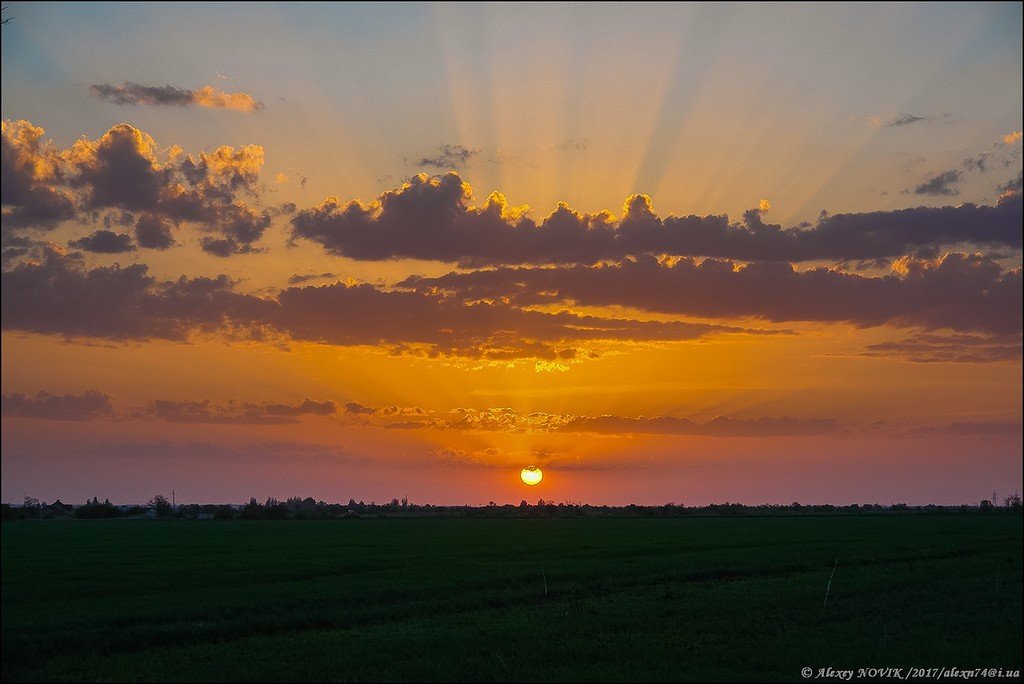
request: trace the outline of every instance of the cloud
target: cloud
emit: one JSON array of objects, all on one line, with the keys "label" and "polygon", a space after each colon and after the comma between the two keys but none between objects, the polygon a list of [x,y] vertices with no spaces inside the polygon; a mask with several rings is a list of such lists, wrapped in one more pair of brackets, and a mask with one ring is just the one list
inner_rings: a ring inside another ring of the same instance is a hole
[{"label": "cloud", "polygon": [[[951,196],[960,194],[957,187],[965,178],[967,173],[976,171],[982,173],[986,173],[994,161],[999,161],[1005,168],[1014,164],[1020,152],[1015,150],[1009,157],[990,150],[981,152],[975,156],[964,159],[959,168],[954,168],[934,176],[919,185],[912,191],[916,194],[921,195]],[[902,194],[907,194],[911,190],[903,190]]]},{"label": "cloud", "polygon": [[465,167],[471,159],[479,153],[479,150],[467,148],[461,145],[455,144],[444,144],[438,147],[439,153],[436,157],[424,157],[417,162],[416,166],[421,167],[433,167],[441,170],[458,169]]},{"label": "cloud", "polygon": [[675,321],[661,322],[583,315],[565,311],[551,313],[524,309],[501,302],[480,302],[466,303],[434,294],[408,291],[384,291],[369,284],[336,284],[317,287],[288,288],[279,294],[272,324],[293,338],[334,345],[384,345],[400,353],[418,353],[430,356],[453,356],[497,361],[524,358],[557,359],[566,347],[593,341],[671,341],[694,340],[713,334],[746,331],[741,328]]},{"label": "cloud", "polygon": [[2,245],[2,263],[4,270],[10,265],[28,258],[32,255],[40,253],[47,243],[22,235],[17,235],[10,231],[3,231],[0,235],[0,245]]},{"label": "cloud", "polygon": [[245,93],[227,93],[208,85],[196,90],[184,89],[171,86],[148,86],[125,81],[122,85],[96,84],[90,87],[91,94],[99,99],[121,105],[156,105],[179,106],[195,105],[207,108],[219,108],[248,113],[252,113],[264,108],[264,104]]},{"label": "cloud", "polygon": [[555,144],[555,148],[559,150],[571,152],[584,150],[589,146],[589,139],[578,140],[573,138],[570,138]]},{"label": "cloud", "polygon": [[997,189],[1007,198],[1011,197],[1022,192],[1022,174],[1018,173],[1017,177],[1008,181]]},{"label": "cloud", "polygon": [[663,416],[650,418],[631,418],[608,415],[594,417],[576,417],[561,426],[560,431],[618,435],[627,434],[688,435],[722,437],[756,437],[811,436],[837,433],[840,426],[837,421],[830,419],[800,419],[788,417],[776,418],[742,419],[720,417],[700,424],[689,419]]},{"label": "cloud", "polygon": [[195,334],[217,334],[232,339],[290,339],[339,346],[365,345],[388,348],[392,353],[460,357],[498,361],[521,359],[565,359],[567,349],[595,342],[658,342],[696,340],[716,334],[754,332],[740,327],[678,321],[646,321],[578,314],[566,311],[546,312],[523,309],[504,302],[463,303],[459,299],[412,291],[387,291],[368,284],[344,284],[287,288],[273,298],[241,293],[227,276],[187,278],[158,282],[143,264],[86,268],[80,257],[47,246],[38,261],[19,263],[2,274],[2,329],[119,341],[158,339],[187,341]]},{"label": "cloud", "polygon": [[885,325],[933,330],[944,329],[1002,334],[1019,334],[1021,327],[1021,269],[1005,270],[996,262],[980,255],[953,253],[934,259],[905,257],[896,262],[892,274],[876,277],[821,267],[800,271],[785,262],[758,262],[742,265],[727,260],[686,258],[660,261],[648,255],[596,267],[518,268],[505,267],[471,272],[453,272],[435,278],[410,277],[397,285],[425,293],[432,292],[468,301],[505,301],[521,307],[541,305],[622,306],[642,311],[710,318],[758,317],[773,322],[799,321],[844,322],[864,327]]},{"label": "cloud", "polygon": [[44,140],[45,130],[26,121],[6,121],[2,121],[2,141],[0,145],[0,192],[3,206],[3,222],[6,227],[23,227],[28,226],[51,227],[57,223],[74,217],[76,210],[73,196],[66,188],[60,187],[64,180],[64,171],[58,150],[49,142]]},{"label": "cloud", "polygon": [[365,406],[356,402],[350,402],[345,405],[345,413],[357,415],[372,415],[376,410],[370,407]]},{"label": "cloud", "polygon": [[88,390],[79,395],[55,395],[41,390],[35,397],[28,397],[19,393],[2,395],[2,412],[4,416],[33,418],[51,420],[74,421],[84,421],[101,419],[108,420],[115,419],[116,415],[108,395],[95,390]]},{"label": "cloud", "polygon": [[300,284],[316,280],[327,279],[337,279],[341,277],[337,274],[332,272],[326,272],[318,274],[294,274],[288,278],[288,284],[293,285]]},{"label": "cloud", "polygon": [[130,252],[136,250],[130,235],[115,233],[109,230],[98,230],[90,235],[69,241],[69,246],[91,252],[98,253],[114,254]]},{"label": "cloud", "polygon": [[73,338],[94,338],[120,341],[158,339],[186,341],[193,332],[229,330],[233,321],[239,319],[247,324],[266,316],[265,310],[273,305],[253,296],[234,293],[234,282],[224,276],[213,278],[181,278],[176,281],[159,282],[149,275],[146,264],[116,265],[87,270],[79,257],[49,246],[44,248],[39,261],[19,263],[2,274],[2,329],[62,335]]},{"label": "cloud", "polygon": [[945,196],[958,195],[959,191],[954,186],[960,183],[963,178],[963,174],[960,170],[952,169],[935,176],[925,181],[914,189],[914,193],[920,195],[940,195]]},{"label": "cloud", "polygon": [[200,401],[183,401],[157,400],[144,410],[136,412],[136,416],[149,416],[175,423],[198,424],[289,424],[298,422],[298,417],[304,415],[331,415],[337,411],[337,405],[330,401],[317,402],[307,398],[300,405],[292,405],[268,403],[260,404],[232,402],[226,406],[214,404],[208,400]]},{"label": "cloud", "polygon": [[840,428],[839,422],[832,419],[802,419],[789,417],[748,419],[721,416],[709,421],[700,422],[687,418],[664,416],[632,418],[612,415],[584,416],[537,411],[525,413],[506,407],[494,407],[486,409],[456,408],[446,411],[428,411],[415,407],[389,407],[375,408],[358,406],[367,424],[390,430],[433,430],[472,433],[548,434],[559,433],[581,433],[627,435],[646,435],[650,434],[730,437],[807,436],[836,433]]},{"label": "cloud", "polygon": [[160,281],[150,275],[145,263],[87,268],[81,255],[50,246],[22,246],[39,252],[38,258],[9,266],[2,274],[2,329],[115,341],[162,339],[184,342],[201,335],[278,342],[287,339],[339,346],[372,346],[398,354],[455,357],[496,362],[533,359],[566,365],[592,356],[609,343],[685,342],[729,333],[782,332],[729,325],[576,313],[570,307],[619,307],[671,316],[730,319],[754,317],[775,323],[791,321],[845,322],[862,327],[883,325],[927,331],[951,331],[993,336],[1021,335],[1021,268],[1006,270],[993,258],[955,253],[936,258],[905,257],[896,261],[889,276],[872,276],[819,267],[800,272],[788,263],[760,262],[744,265],[725,260],[684,258],[660,261],[648,256],[595,267],[509,268],[405,279],[395,290],[347,281],[319,286],[291,286],[273,296],[242,293],[227,275]]},{"label": "cloud", "polygon": [[398,189],[385,192],[369,204],[330,197],[316,207],[299,211],[292,219],[291,240],[313,240],[332,254],[360,260],[411,258],[458,263],[465,266],[513,264],[590,263],[642,254],[706,256],[755,261],[862,260],[900,256],[922,246],[939,246],[966,243],[1021,248],[1021,205],[1019,199],[991,206],[923,207],[854,214],[822,214],[814,226],[785,228],[764,222],[760,208],[745,212],[742,223],[731,223],[725,215],[657,217],[649,197],[637,194],[627,199],[620,219],[607,212],[582,214],[561,203],[550,215],[536,221],[528,216],[528,208],[511,206],[502,194],[493,192],[481,206],[472,206],[473,189],[454,172],[437,177],[420,174]]},{"label": "cloud", "polygon": [[135,237],[140,247],[161,250],[166,250],[173,246],[175,242],[172,234],[173,226],[170,220],[162,216],[147,213],[139,216],[135,228]]},{"label": "cloud", "polygon": [[931,121],[933,117],[926,117],[909,114],[905,114],[886,123],[885,126],[890,127],[901,127],[916,123]]},{"label": "cloud", "polygon": [[1020,361],[1024,352],[1020,335],[1009,334],[984,336],[980,335],[940,335],[919,333],[902,340],[892,341],[869,345],[860,355],[871,357],[894,357],[917,363],[988,363]]},{"label": "cloud", "polygon": [[260,172],[264,162],[263,148],[257,145],[237,147],[224,146],[193,156],[174,148],[162,160],[154,138],[128,124],[118,124],[96,140],[82,139],[62,151],[42,139],[44,130],[24,121],[3,123],[3,214],[5,227],[51,229],[60,221],[77,218],[81,221],[106,211],[123,218],[133,211],[142,213],[136,231],[140,246],[165,249],[174,244],[170,227],[188,221],[208,235],[207,250],[220,256],[256,251],[255,245],[271,223],[271,212],[248,206],[240,196],[258,196]]}]

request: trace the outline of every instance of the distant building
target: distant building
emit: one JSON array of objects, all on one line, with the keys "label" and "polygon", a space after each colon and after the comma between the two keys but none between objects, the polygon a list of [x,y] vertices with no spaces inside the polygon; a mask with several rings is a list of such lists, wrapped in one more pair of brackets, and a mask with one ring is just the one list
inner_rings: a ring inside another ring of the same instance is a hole
[{"label": "distant building", "polygon": [[41,512],[41,517],[45,519],[71,519],[73,516],[74,506],[62,503],[59,499],[47,506],[42,507]]}]

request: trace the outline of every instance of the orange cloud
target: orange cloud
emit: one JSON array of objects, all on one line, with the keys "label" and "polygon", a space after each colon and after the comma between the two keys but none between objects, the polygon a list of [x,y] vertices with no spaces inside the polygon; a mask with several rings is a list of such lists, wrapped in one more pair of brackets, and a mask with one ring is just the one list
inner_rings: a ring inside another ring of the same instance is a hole
[{"label": "orange cloud", "polygon": [[264,107],[263,103],[254,99],[251,95],[242,92],[228,93],[207,85],[197,90],[183,89],[168,85],[164,86],[147,86],[125,81],[122,85],[95,84],[90,87],[91,94],[99,99],[121,105],[160,105],[181,106],[196,105],[207,108],[218,108],[250,113],[260,110]]},{"label": "orange cloud", "polygon": [[[161,161],[156,141],[150,135],[126,123],[116,125],[96,140],[82,139],[62,151],[43,139],[44,131],[27,121],[3,122],[3,218],[13,228],[52,228],[62,220],[95,218],[95,211],[139,212],[136,238],[140,247],[165,249],[175,244],[169,229],[183,221],[194,223],[207,234],[202,243],[204,251],[220,256],[257,251],[255,245],[271,222],[271,212],[254,208],[239,200],[239,194],[257,195],[265,155],[262,145],[221,146],[212,151],[189,156],[173,145],[165,161]],[[135,222],[134,216],[124,213],[126,224]]]}]

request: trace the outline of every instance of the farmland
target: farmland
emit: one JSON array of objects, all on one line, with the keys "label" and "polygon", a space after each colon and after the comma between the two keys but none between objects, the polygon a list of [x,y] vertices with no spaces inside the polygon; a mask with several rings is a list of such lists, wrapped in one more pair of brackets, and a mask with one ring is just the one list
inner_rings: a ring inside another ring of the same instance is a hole
[{"label": "farmland", "polygon": [[446,680],[479,681],[795,680],[802,668],[937,667],[1021,669],[1022,527],[1019,515],[915,515],[612,519],[374,519],[335,521],[89,521],[4,523],[2,539],[3,680],[219,680]]}]

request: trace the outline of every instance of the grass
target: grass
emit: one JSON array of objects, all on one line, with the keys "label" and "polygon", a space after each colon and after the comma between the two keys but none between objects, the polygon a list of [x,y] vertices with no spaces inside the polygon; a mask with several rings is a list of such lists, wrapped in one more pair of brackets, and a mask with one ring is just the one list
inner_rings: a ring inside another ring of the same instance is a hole
[{"label": "grass", "polygon": [[[490,520],[470,519],[378,519],[343,521],[90,521],[4,524],[2,539],[2,680],[110,681],[450,680],[481,681],[795,680],[803,667],[898,667],[1021,668],[1022,528],[1020,517],[1005,515],[826,516],[822,517]],[[822,603],[834,567],[827,605]]]}]

